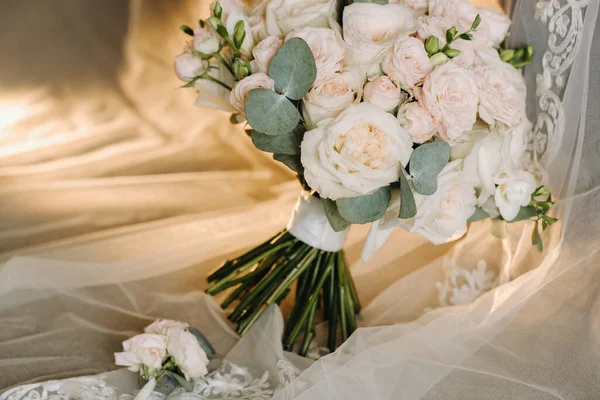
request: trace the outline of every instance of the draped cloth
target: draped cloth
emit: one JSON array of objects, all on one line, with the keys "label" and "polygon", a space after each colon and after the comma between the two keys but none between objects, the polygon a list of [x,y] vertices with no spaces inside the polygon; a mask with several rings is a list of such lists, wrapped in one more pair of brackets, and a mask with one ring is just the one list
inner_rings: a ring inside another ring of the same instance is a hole
[{"label": "draped cloth", "polygon": [[[203,294],[206,275],[224,259],[242,253],[285,226],[300,188],[290,174],[254,148],[240,127],[231,127],[227,114],[193,108],[193,91],[179,90],[170,65],[185,39],[176,26],[190,24],[208,10],[207,1],[168,2],[155,0],[88,2],[62,0],[54,2],[23,2],[2,6],[0,48],[7,56],[0,65],[0,271],[0,389],[31,384],[13,395],[43,389],[34,382],[55,381],[46,392],[100,391],[100,398],[129,396],[139,386],[134,375],[113,365],[113,355],[123,342],[157,317],[184,320],[202,331],[227,362],[221,371],[258,398],[301,399],[593,398],[600,390],[600,317],[599,284],[600,216],[599,131],[600,33],[596,29],[599,3],[594,0],[515,0],[510,45],[534,44],[538,54],[526,70],[529,118],[536,126],[527,146],[532,170],[546,170],[543,180],[559,200],[554,212],[561,220],[544,233],[544,253],[531,248],[532,223],[511,224],[506,230],[489,221],[473,223],[467,236],[453,245],[433,246],[417,235],[398,230],[367,264],[358,259],[368,226],[352,227],[345,249],[363,305],[359,329],[337,352],[314,361],[282,352],[279,340],[283,320],[279,308],[271,308],[247,336],[239,340],[213,299]],[[206,393],[219,382],[216,375],[196,385],[198,398],[219,398]],[[323,352],[315,342],[311,356]],[[86,375],[88,380],[61,380]]]}]

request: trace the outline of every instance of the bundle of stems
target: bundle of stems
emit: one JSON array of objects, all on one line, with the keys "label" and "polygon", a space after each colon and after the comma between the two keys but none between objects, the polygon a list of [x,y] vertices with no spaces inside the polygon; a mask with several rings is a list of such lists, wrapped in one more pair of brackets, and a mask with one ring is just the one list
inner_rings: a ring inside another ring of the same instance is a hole
[{"label": "bundle of stems", "polygon": [[356,328],[356,316],[361,309],[354,283],[344,259],[343,251],[329,252],[317,249],[295,238],[286,229],[279,233],[254,249],[235,259],[227,261],[207,278],[212,285],[206,292],[212,296],[227,290],[232,290],[222,304],[222,308],[231,310],[228,318],[237,325],[237,333],[242,334],[246,333],[270,305],[280,303],[291,291],[293,284],[297,282],[294,305],[286,322],[283,338],[284,348],[289,351],[296,351],[305,357],[315,336],[315,325],[317,321],[317,311],[322,310],[322,319],[328,323],[328,348],[333,352],[337,347],[338,342],[343,343]]}]

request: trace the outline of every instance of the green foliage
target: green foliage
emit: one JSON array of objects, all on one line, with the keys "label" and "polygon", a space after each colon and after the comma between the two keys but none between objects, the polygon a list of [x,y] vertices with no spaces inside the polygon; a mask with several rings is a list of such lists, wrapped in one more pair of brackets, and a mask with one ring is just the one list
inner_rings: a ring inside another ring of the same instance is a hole
[{"label": "green foliage", "polygon": [[450,147],[446,142],[438,141],[422,144],[413,151],[410,161],[410,178],[416,192],[423,195],[431,195],[435,193],[437,189],[437,177],[442,170],[448,163],[450,156]]},{"label": "green foliage", "polygon": [[330,224],[334,231],[339,232],[343,231],[348,228],[351,224],[343,218],[339,212],[335,201],[328,199],[321,199],[323,204],[325,213]]},{"label": "green foliage", "polygon": [[296,155],[300,154],[300,147],[305,131],[304,127],[299,124],[295,129],[287,133],[275,136],[267,135],[254,130],[250,132],[251,139],[255,147],[263,151],[272,153],[292,155]]},{"label": "green foliage", "polygon": [[292,131],[298,124],[301,117],[299,112],[294,104],[284,96],[267,89],[254,89],[249,92],[246,100],[245,109],[247,119],[252,128],[262,133],[269,135],[281,135]]},{"label": "green foliage", "polygon": [[273,157],[276,161],[280,161],[292,170],[301,175],[302,175],[304,171],[304,167],[301,163],[300,156],[298,155],[276,154],[275,153]]},{"label": "green foliage", "polygon": [[401,167],[400,180],[400,194],[401,200],[400,204],[399,219],[407,219],[412,218],[417,214],[417,209],[415,199],[412,190],[410,182],[406,179],[406,173],[403,167]]},{"label": "green foliage", "polygon": [[500,57],[503,61],[507,62],[512,65],[516,68],[520,68],[532,63],[532,60],[535,52],[533,46],[529,45],[518,49],[511,49],[499,50]]},{"label": "green foliage", "polygon": [[200,346],[205,352],[208,356],[212,356],[216,354],[215,350],[214,349],[203,334],[198,330],[192,327],[190,327],[186,330],[195,336]]},{"label": "green foliage", "polygon": [[383,187],[371,194],[350,198],[343,198],[336,201],[338,211],[342,218],[350,223],[359,224],[364,224],[378,220],[385,214],[391,198],[390,187]]},{"label": "green foliage", "polygon": [[241,48],[246,36],[245,28],[245,24],[243,20],[239,20],[236,24],[234,28],[233,41],[237,49]]},{"label": "green foliage", "polygon": [[476,207],[475,211],[471,217],[469,218],[467,222],[474,222],[487,219],[488,218],[490,218],[490,215],[482,209],[478,207]]},{"label": "green foliage", "polygon": [[435,36],[429,36],[425,41],[425,48],[427,52],[430,56],[439,52],[439,39]]},{"label": "green foliage", "polygon": [[181,25],[180,28],[183,32],[191,36],[194,36],[194,30],[190,27],[186,25]]},{"label": "green foliage", "polygon": [[194,388],[193,383],[189,381],[188,381],[182,376],[176,373],[167,370],[166,374],[174,378],[182,388],[183,388],[188,392],[192,392]]},{"label": "green foliage", "polygon": [[315,61],[310,48],[304,40],[299,38],[292,38],[285,43],[273,58],[269,67],[269,75],[275,82],[275,89],[280,93],[293,100],[300,100],[308,93],[316,78],[317,71]]}]

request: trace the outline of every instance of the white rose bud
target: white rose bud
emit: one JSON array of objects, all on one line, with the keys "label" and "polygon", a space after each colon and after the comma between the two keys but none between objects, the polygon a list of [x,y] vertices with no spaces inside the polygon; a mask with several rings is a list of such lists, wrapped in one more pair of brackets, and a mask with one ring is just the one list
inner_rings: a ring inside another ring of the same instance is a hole
[{"label": "white rose bud", "polygon": [[422,88],[415,88],[415,95],[421,105],[427,109],[440,124],[439,134],[444,140],[461,141],[463,135],[471,130],[476,120],[479,98],[477,86],[473,72],[459,67],[452,62],[447,62],[431,72],[425,80]]},{"label": "white rose bud", "polygon": [[306,41],[312,52],[314,57],[317,69],[317,76],[316,81],[332,75],[340,71],[342,67],[342,61],[344,57],[344,50],[341,45],[341,39],[337,33],[331,29],[308,27],[294,30],[286,36],[286,41],[292,38],[300,38]]},{"label": "white rose bud", "polygon": [[397,4],[382,5],[366,3],[354,3],[345,8],[343,13],[344,39],[349,48],[345,61],[348,65],[362,65],[367,66],[379,63],[384,54],[393,44],[396,39],[416,32],[415,11],[405,5]]},{"label": "white rose bud", "polygon": [[170,330],[184,330],[188,328],[189,324],[182,322],[171,320],[156,320],[151,324],[144,329],[144,333],[152,333],[157,334],[168,335]]},{"label": "white rose bud", "polygon": [[402,86],[409,89],[422,82],[432,69],[432,65],[423,43],[415,38],[410,37],[399,40],[394,44],[392,49],[385,57],[382,64],[383,71],[390,76],[393,81],[400,82]]},{"label": "white rose bud", "polygon": [[233,9],[224,21],[227,30],[231,35],[235,30],[235,26],[239,21],[243,21],[246,34],[243,42],[241,48],[241,52],[244,56],[249,57],[252,55],[252,50],[255,44],[250,23],[247,16],[242,10],[238,9]]},{"label": "white rose bud", "polygon": [[271,90],[274,90],[275,81],[263,73],[256,73],[258,74],[253,74],[243,79],[236,84],[230,94],[230,103],[236,110],[243,114],[245,113],[245,104],[248,94],[251,90],[259,88]]},{"label": "white rose bud", "polygon": [[411,102],[401,106],[398,112],[398,120],[411,137],[413,142],[418,143],[424,143],[433,137],[439,128],[439,125],[435,119],[426,109],[422,107],[416,102]]},{"label": "white rose bud", "polygon": [[412,140],[392,115],[373,105],[365,103],[350,106],[334,119],[323,120],[314,130],[306,132],[301,147],[301,161],[305,169],[305,178],[310,187],[318,192],[324,198],[335,199],[365,195],[398,180],[400,171],[399,166],[408,164],[412,151]]},{"label": "white rose bud", "polygon": [[316,82],[316,83],[303,100],[303,105],[302,112],[308,129],[312,129],[316,127],[319,122],[325,119],[335,117],[356,100],[357,96],[357,92],[353,88],[352,82],[348,80],[347,74],[335,74]]},{"label": "white rose bud", "polygon": [[199,378],[205,376],[208,372],[207,368],[209,361],[206,354],[199,344],[197,338],[189,332],[182,330],[173,330],[170,335],[168,341],[167,349],[169,353],[174,358],[176,363],[184,374],[187,381],[193,378]]},{"label": "white rose bud", "polygon": [[298,28],[311,27],[331,28],[335,23],[337,8],[337,0],[271,0],[268,5],[266,11],[266,19],[268,34],[277,36],[284,35]]},{"label": "white rose bud", "polygon": [[478,66],[473,69],[479,91],[480,102],[479,109],[479,117],[492,126],[498,121],[511,127],[519,125],[524,116],[524,110],[522,104],[522,98],[513,85],[505,79],[501,72],[492,67],[482,66]]},{"label": "white rose bud", "polygon": [[128,369],[133,372],[138,372],[143,365],[150,369],[151,373],[160,369],[162,365],[162,361],[166,354],[167,344],[167,340],[166,336],[158,334],[142,334],[133,337],[123,342],[123,347],[124,351],[119,353],[114,353],[116,365],[129,367]]},{"label": "white rose bud", "polygon": [[195,55],[190,52],[185,52],[175,57],[174,62],[174,66],[175,72],[178,78],[184,82],[188,82],[192,81],[195,77],[205,72],[207,66],[205,60]]},{"label": "white rose bud", "polygon": [[524,171],[520,171],[519,173],[501,178],[495,192],[495,202],[503,219],[507,221],[512,221],[517,215],[521,207],[527,206],[530,202],[532,193],[536,190],[536,181],[534,177],[531,173]]},{"label": "white rose bud", "polygon": [[395,109],[401,103],[402,91],[388,76],[382,76],[367,83],[364,88],[363,94],[363,98],[365,102],[375,105],[389,112]]},{"label": "white rose bud", "polygon": [[196,28],[194,31],[193,45],[195,50],[205,54],[213,54],[218,52],[220,48],[220,36],[214,31],[210,29],[206,28]]},{"label": "white rose bud", "polygon": [[269,36],[257,44],[252,51],[254,59],[251,63],[252,67],[252,72],[255,73],[259,72],[267,74],[272,59],[283,45],[283,41],[276,36]]}]

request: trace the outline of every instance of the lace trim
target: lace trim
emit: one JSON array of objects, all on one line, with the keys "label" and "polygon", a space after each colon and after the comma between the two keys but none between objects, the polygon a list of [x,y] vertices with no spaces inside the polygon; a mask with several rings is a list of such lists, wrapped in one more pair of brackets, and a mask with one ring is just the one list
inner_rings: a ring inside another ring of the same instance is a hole
[{"label": "lace trim", "polygon": [[439,306],[444,307],[452,305],[467,304],[472,302],[483,294],[499,285],[499,279],[493,272],[487,270],[488,264],[483,260],[479,260],[476,268],[470,271],[454,264],[450,268],[444,282],[437,282],[436,287],[438,291],[438,296]]},{"label": "lace trim", "polygon": [[548,39],[548,48],[542,56],[542,73],[538,73],[536,77],[536,93],[539,109],[536,123],[528,139],[528,152],[532,170],[541,171],[548,160],[556,156],[556,152],[560,147],[565,125],[565,117],[560,95],[565,86],[569,71],[574,61],[579,46],[583,24],[583,13],[588,4],[589,0],[541,0],[536,3],[535,19],[547,25],[549,34]]}]

